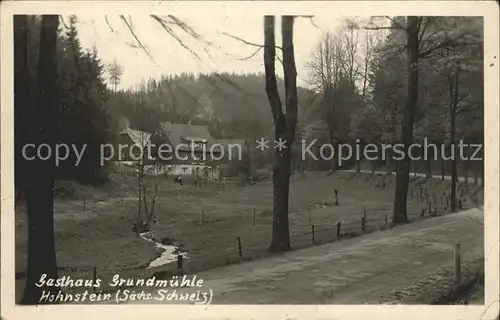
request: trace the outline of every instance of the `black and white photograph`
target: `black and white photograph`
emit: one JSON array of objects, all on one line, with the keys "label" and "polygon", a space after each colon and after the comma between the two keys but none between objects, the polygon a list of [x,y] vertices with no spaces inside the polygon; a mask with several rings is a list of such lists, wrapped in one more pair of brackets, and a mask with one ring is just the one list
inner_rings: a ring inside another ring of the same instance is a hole
[{"label": "black and white photograph", "polygon": [[[10,59],[3,56],[2,75],[2,252],[2,298],[18,310],[36,305],[76,305],[84,309],[93,305],[155,305],[165,311],[164,305],[268,305],[279,306],[378,305],[482,307],[475,314],[488,310],[489,319],[498,319],[498,29],[493,40],[487,37],[486,16],[489,11],[489,26],[498,26],[498,3],[485,1],[473,11],[443,12],[422,15],[399,2],[397,11],[390,11],[391,1],[377,3],[374,10],[335,10],[336,2],[294,4],[269,2],[273,9],[266,13],[266,3],[236,2],[203,4],[189,1],[170,7],[168,2],[143,12],[124,6],[123,13],[88,4],[56,11],[23,10],[21,3],[2,16],[2,45],[10,45]],[[363,9],[363,4],[352,1],[353,8]],[[115,309],[106,309],[112,319]]]}]

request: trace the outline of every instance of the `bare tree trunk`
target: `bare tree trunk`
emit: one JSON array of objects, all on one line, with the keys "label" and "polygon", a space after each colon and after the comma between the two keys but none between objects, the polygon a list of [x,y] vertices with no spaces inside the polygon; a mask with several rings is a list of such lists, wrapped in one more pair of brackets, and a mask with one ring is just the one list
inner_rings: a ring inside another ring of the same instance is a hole
[{"label": "bare tree trunk", "polygon": [[426,176],[427,178],[431,178],[432,176],[432,158],[433,154],[429,154],[427,155],[426,164],[426,170],[427,168]]},{"label": "bare tree trunk", "polygon": [[14,22],[14,113],[14,123],[15,157],[15,162],[16,166],[15,175],[16,204],[26,183],[26,171],[19,168],[27,164],[22,156],[22,146],[27,143],[29,134],[28,130],[29,128],[28,124],[31,119],[33,110],[31,86],[32,81],[28,67],[28,28],[26,15],[14,15]]},{"label": "bare tree trunk", "polygon": [[[450,208],[452,213],[457,212],[456,186],[457,184],[457,165],[456,161],[453,159],[449,161],[451,161],[451,204]],[[453,118],[452,123],[453,123],[452,128],[456,127],[455,126],[454,122],[455,124],[454,115],[450,117]],[[456,152],[454,144],[453,146],[452,144],[453,151],[451,152]],[[451,134],[453,140],[454,138],[455,134]]]},{"label": "bare tree trunk", "polygon": [[[143,178],[142,183],[142,191],[144,211],[144,215],[147,217],[149,214],[147,199],[147,189]],[[141,219],[141,223],[143,221],[142,217]],[[143,232],[147,230],[142,230]],[[143,225],[145,225],[145,220],[144,223]]]},{"label": "bare tree trunk", "polygon": [[468,175],[469,164],[467,160],[463,160],[464,175],[464,179],[466,186],[468,183],[469,177]]},{"label": "bare tree trunk", "polygon": [[276,162],[273,173],[273,215],[272,238],[271,244],[269,250],[272,252],[276,252],[285,251],[290,249],[289,223],[288,212],[289,190],[289,183],[290,173],[289,169],[290,151],[286,149],[282,151],[276,151]]},{"label": "bare tree trunk", "polygon": [[[34,160],[22,162],[22,168],[16,168],[26,172],[23,181],[23,186],[26,202],[28,217],[28,249],[27,280],[21,303],[26,304],[34,304],[49,303],[40,300],[43,292],[57,292],[60,288],[45,286],[39,287],[35,285],[44,273],[49,278],[57,278],[57,266],[54,235],[53,194],[55,171],[54,163],[50,161]],[[37,145],[44,143],[48,144],[52,149],[55,144],[58,116],[58,89],[56,81],[57,73],[56,56],[57,34],[59,15],[43,15],[41,26],[37,81],[38,85],[37,102],[31,121],[19,123],[21,129],[30,130],[27,135],[28,139],[22,143],[31,142]],[[15,71],[17,76],[25,77],[26,59],[25,53],[26,45],[26,16],[14,16],[16,37],[19,42],[20,57],[16,60],[20,69]],[[19,79],[16,86],[20,93],[27,92],[21,88],[23,79]],[[28,105],[17,105],[18,109],[28,108]],[[32,131],[28,128],[36,123]],[[16,100],[20,103],[27,103],[27,101]]]},{"label": "bare tree trunk", "polygon": [[443,156],[440,157],[441,167],[441,179],[444,180],[445,176],[445,161]]},{"label": "bare tree trunk", "polygon": [[[137,214],[136,225],[138,229],[139,227],[141,218],[142,206],[142,190],[143,192],[142,186],[143,174],[143,170],[142,163],[138,162],[138,205]],[[138,233],[140,232],[139,230]]]},{"label": "bare tree trunk", "polygon": [[390,157],[391,157],[390,153],[390,149],[387,155],[385,155],[386,159],[385,157],[386,174],[388,175],[391,175],[392,173]]},{"label": "bare tree trunk", "polygon": [[296,80],[297,76],[294,57],[293,34],[293,26],[294,18],[290,16],[282,16],[283,62],[286,98],[286,114],[282,113],[281,102],[278,92],[275,70],[275,16],[264,16],[264,36],[265,40],[264,53],[264,60],[266,80],[266,91],[273,116],[275,127],[275,136],[277,140],[285,141],[286,148],[282,149],[277,148],[275,154],[276,159],[273,174],[273,214],[272,237],[269,251],[273,252],[286,251],[290,249],[289,221],[288,211],[291,152],[296,127],[298,106]]},{"label": "bare tree trunk", "polygon": [[479,185],[479,166],[477,162],[474,162],[474,183],[475,185]]},{"label": "bare tree trunk", "polygon": [[152,192],[152,198],[150,210],[148,214],[147,219],[145,224],[149,229],[149,225],[154,215],[156,202],[158,195],[158,191],[160,183],[162,182],[165,177],[164,173],[161,173],[161,175],[156,177],[157,181],[154,182],[154,184]]},{"label": "bare tree trunk", "polygon": [[456,152],[455,140],[456,138],[456,117],[458,101],[458,86],[460,66],[460,62],[458,61],[457,67],[455,72],[453,76],[449,76],[450,103],[450,141],[452,150],[451,159],[451,213],[457,212],[457,206],[456,187],[458,179],[457,169]]},{"label": "bare tree trunk", "polygon": [[[334,139],[335,133],[333,129],[329,129],[329,134],[330,144],[333,146],[334,150],[337,150],[337,142],[335,138]],[[337,154],[333,153],[330,165],[331,172],[334,173],[337,171]]]},{"label": "bare tree trunk", "polygon": [[415,16],[407,16],[407,61],[408,65],[407,69],[408,75],[406,107],[405,105],[402,127],[402,141],[404,144],[405,157],[400,161],[397,172],[395,193],[394,197],[393,218],[393,223],[395,224],[408,222],[407,213],[407,202],[410,168],[410,159],[408,153],[409,148],[413,140],[413,127],[418,96],[418,30],[419,18]]}]

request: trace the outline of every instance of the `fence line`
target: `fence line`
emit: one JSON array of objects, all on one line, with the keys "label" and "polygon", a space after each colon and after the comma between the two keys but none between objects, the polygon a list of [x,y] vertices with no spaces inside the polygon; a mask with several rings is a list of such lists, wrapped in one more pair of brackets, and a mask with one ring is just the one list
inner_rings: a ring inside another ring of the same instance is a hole
[{"label": "fence line", "polygon": [[[389,218],[386,212],[380,212],[381,208],[376,208],[363,207],[358,214],[349,219],[343,219],[329,224],[321,223],[290,223],[290,241],[293,248],[298,249],[328,243],[358,236],[387,228]],[[235,235],[233,242],[222,248],[216,247],[216,251],[211,250],[205,254],[192,252],[188,254],[187,261],[181,261],[177,263],[189,266],[185,271],[200,271],[232,263],[268,256],[269,239],[256,238],[248,235]],[[149,277],[154,274],[154,270],[146,269],[149,262],[145,261],[143,265],[136,265],[131,267],[107,268],[100,266],[71,267],[67,266],[58,268],[63,274],[67,273],[72,274],[76,273],[85,274],[87,279],[103,279],[104,284],[109,282],[114,274],[119,274],[123,278],[137,278],[141,276]],[[176,263],[172,263],[164,267],[167,272],[179,272]],[[202,207],[200,220],[204,223],[209,222],[209,215]],[[227,242],[227,236],[210,237],[211,241]],[[257,229],[265,225],[255,225],[255,209],[250,212],[254,215],[250,223],[254,224]],[[430,217],[427,213],[424,217],[415,216],[415,222]],[[103,287],[97,290],[109,290],[109,288]],[[269,223],[264,226],[269,227]]]}]

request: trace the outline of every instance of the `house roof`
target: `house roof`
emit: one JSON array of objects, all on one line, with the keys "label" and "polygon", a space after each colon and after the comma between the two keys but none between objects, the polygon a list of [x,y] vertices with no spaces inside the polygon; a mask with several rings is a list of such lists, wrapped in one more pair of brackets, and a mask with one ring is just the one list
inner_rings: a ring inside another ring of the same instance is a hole
[{"label": "house roof", "polygon": [[151,133],[133,129],[131,129],[127,127],[120,132],[119,135],[128,135],[134,144],[142,148],[146,147],[150,142],[150,139],[152,135]]},{"label": "house roof", "polygon": [[191,149],[187,146],[178,146],[182,144],[188,145],[192,142],[205,142],[207,145],[207,150],[217,142],[211,135],[208,130],[206,126],[197,125],[181,124],[176,124],[169,122],[164,122],[159,124],[159,128],[166,136],[171,144],[173,148],[179,148],[179,150],[185,150],[189,151]]}]

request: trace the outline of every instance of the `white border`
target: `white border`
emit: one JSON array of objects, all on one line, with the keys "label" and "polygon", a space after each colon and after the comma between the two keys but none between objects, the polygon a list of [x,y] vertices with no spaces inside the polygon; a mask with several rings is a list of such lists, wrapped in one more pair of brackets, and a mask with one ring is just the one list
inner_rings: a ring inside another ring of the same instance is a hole
[{"label": "white border", "polygon": [[[1,3],[1,127],[1,239],[1,313],[3,318],[8,319],[101,318],[135,319],[139,317],[148,319],[181,318],[280,319],[309,319],[318,318],[357,319],[365,317],[372,319],[397,320],[404,318],[427,319],[493,319],[498,316],[499,304],[499,198],[499,86],[499,23],[498,18],[499,8],[496,1],[481,2],[465,1],[373,1],[289,2],[282,1],[236,2],[194,1],[190,2],[102,1],[85,2],[81,1],[18,1]],[[390,15],[432,15],[483,16],[485,35],[485,175],[487,188],[485,192],[485,233],[486,279],[485,306],[442,306],[358,305],[346,306],[334,305],[300,306],[296,305],[262,306],[219,306],[103,305],[74,306],[64,305],[31,307],[14,305],[14,273],[13,148],[13,93],[12,14],[79,14],[100,12],[108,14],[144,14],[166,12],[177,15],[208,14],[216,5],[228,15],[251,13],[256,14],[281,14],[323,15],[327,12],[349,16]]]}]

